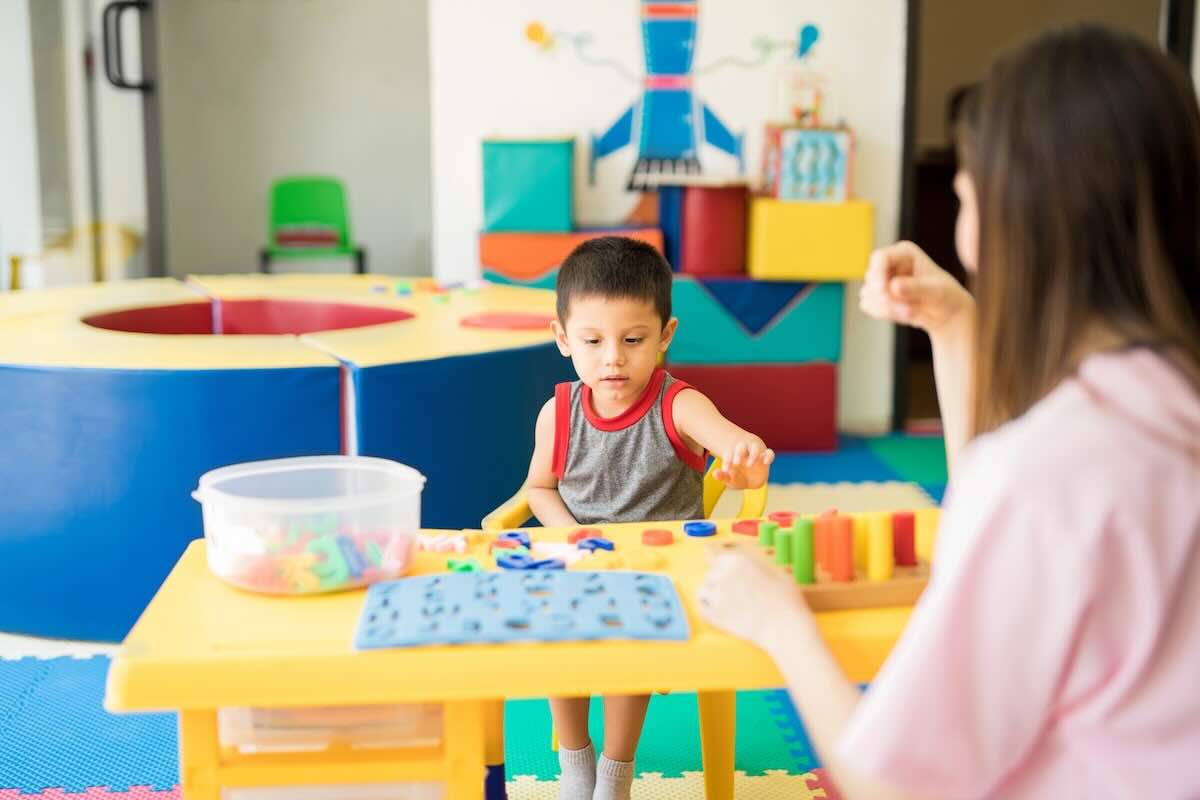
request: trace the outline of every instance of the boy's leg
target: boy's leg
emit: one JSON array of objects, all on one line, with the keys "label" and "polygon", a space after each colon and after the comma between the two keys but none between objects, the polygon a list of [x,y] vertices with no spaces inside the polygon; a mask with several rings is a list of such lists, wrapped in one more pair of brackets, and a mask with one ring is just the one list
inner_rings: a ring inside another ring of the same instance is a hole
[{"label": "boy's leg", "polygon": [[604,751],[597,768],[596,788],[594,796],[595,800],[629,800],[633,777],[634,759],[649,702],[649,695],[632,696],[608,696],[604,697],[605,731]]},{"label": "boy's leg", "polygon": [[636,695],[632,696],[604,696],[604,754],[612,760],[622,762],[633,762],[650,700],[650,695]]},{"label": "boy's leg", "polygon": [[588,728],[590,697],[572,697],[570,698],[550,698],[549,702],[555,731],[557,735],[560,747],[577,751],[591,743]]},{"label": "boy's leg", "polygon": [[590,697],[578,698],[551,698],[549,702],[554,726],[559,742],[560,779],[558,796],[559,800],[592,800],[596,780],[596,769],[595,754],[588,731],[588,716]]}]

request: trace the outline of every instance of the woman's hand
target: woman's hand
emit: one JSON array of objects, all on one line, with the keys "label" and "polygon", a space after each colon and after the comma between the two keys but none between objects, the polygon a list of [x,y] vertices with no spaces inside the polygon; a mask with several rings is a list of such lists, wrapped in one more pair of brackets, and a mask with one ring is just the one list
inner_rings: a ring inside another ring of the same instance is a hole
[{"label": "woman's hand", "polygon": [[879,319],[919,327],[934,337],[951,322],[974,312],[974,298],[954,278],[935,263],[916,245],[906,240],[872,252],[860,296],[860,308],[868,315]]},{"label": "woman's hand", "polygon": [[774,563],[754,544],[724,541],[712,543],[709,548],[710,566],[707,576],[697,593],[701,615],[713,625],[750,642],[769,652],[786,639],[792,639],[814,627],[812,615],[790,573]]}]

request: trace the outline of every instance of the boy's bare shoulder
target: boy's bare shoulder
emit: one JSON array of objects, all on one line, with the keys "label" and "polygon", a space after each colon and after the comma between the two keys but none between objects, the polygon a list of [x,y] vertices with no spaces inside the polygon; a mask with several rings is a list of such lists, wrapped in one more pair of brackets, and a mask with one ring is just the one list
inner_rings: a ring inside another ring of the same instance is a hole
[{"label": "boy's bare shoulder", "polygon": [[537,418],[535,428],[539,434],[547,430],[552,431],[556,420],[556,405],[555,398],[551,397],[544,403],[539,412]]}]

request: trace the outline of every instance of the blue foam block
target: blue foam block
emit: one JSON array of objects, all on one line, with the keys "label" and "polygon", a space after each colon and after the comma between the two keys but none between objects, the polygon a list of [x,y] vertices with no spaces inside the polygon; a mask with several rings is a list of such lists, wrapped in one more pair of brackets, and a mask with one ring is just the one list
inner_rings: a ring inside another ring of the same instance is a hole
[{"label": "blue foam block", "polygon": [[0,563],[5,567],[0,587],[0,630],[67,639],[121,641],[189,543],[203,534],[200,506],[190,496],[203,472],[237,462],[340,452],[340,370],[337,366],[287,369],[176,370],[126,370],[0,366],[0,441],[4,442],[0,466]]},{"label": "blue foam block", "polygon": [[540,571],[463,573],[407,578],[376,584],[369,588],[355,638],[356,649],[367,649],[442,644],[487,643],[518,641],[567,641],[613,639],[667,640],[687,641],[690,633],[687,618],[671,580],[663,576],[646,573]]},{"label": "blue foam block", "polygon": [[553,396],[555,383],[575,379],[571,362],[561,356],[553,342],[534,346],[473,355],[352,369],[357,398],[357,428],[360,454],[393,459],[418,469],[428,478],[422,497],[422,523],[426,528],[459,529],[479,527],[481,519],[508,499],[520,486],[528,470],[536,418],[543,404]]},{"label": "blue foam block", "polygon": [[752,334],[758,334],[774,320],[810,284],[803,282],[771,281],[760,281],[747,278],[700,278],[699,282],[727,312],[741,323]]},{"label": "blue foam block", "polygon": [[681,270],[682,230],[682,221],[683,187],[677,186],[663,186],[658,189],[659,201],[659,220],[663,232],[664,254],[673,271]]},{"label": "blue foam block", "polygon": [[906,481],[903,477],[874,453],[866,444],[866,440],[858,437],[840,436],[837,451],[827,453],[779,453],[771,466],[771,483],[817,483]]},{"label": "blue foam block", "polygon": [[88,659],[60,658],[41,660],[31,658],[0,662],[0,788],[36,794],[54,786],[69,792],[83,792],[93,786],[107,786],[111,792],[126,791],[132,786],[147,786],[159,790],[169,790],[178,782],[176,716],[168,713],[110,714],[101,707],[109,659],[99,656]]}]

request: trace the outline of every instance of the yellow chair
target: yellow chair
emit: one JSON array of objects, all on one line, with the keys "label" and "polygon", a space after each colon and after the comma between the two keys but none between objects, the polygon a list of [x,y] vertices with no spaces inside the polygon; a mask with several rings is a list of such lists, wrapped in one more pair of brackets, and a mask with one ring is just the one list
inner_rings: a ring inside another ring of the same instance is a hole
[{"label": "yellow chair", "polygon": [[[505,530],[521,527],[533,517],[528,501],[526,489],[523,485],[515,495],[485,517],[481,523],[482,530]],[[715,458],[703,480],[703,504],[706,517],[711,517],[717,503],[726,488],[725,484],[713,476],[722,464],[720,458]],[[744,490],[737,518],[759,518],[765,509],[767,500],[767,484],[758,488]],[[498,763],[494,759],[503,755],[502,729],[499,734],[500,745],[496,744],[497,733],[493,732],[489,737],[489,764]],[[552,730],[551,749],[557,753],[558,743],[556,732]],[[494,708],[487,711],[493,719],[498,713],[502,714],[502,708],[498,711]]]},{"label": "yellow chair", "polygon": [[[484,518],[481,523],[482,530],[503,530],[517,528],[527,523],[534,516],[529,506],[526,488],[523,486],[516,494]],[[706,517],[711,517],[714,509],[726,486],[713,475],[721,465],[720,458],[715,458],[704,478],[703,485],[703,504]],[[742,501],[737,518],[755,518],[761,516],[766,506],[767,498],[767,485],[743,491]]]}]

